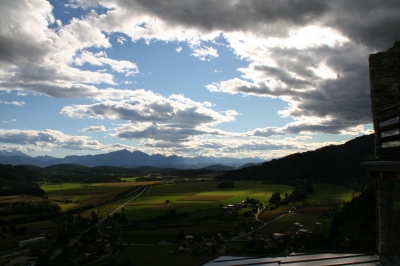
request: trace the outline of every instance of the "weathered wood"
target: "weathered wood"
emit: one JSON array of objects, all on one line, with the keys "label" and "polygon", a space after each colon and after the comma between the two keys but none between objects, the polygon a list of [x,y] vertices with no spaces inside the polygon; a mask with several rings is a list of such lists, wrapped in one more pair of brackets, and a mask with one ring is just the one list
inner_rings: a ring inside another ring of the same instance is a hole
[{"label": "weathered wood", "polygon": [[[375,136],[375,146],[376,158],[380,160],[400,160],[400,143],[394,142],[400,140],[400,131],[392,132],[400,129],[400,45],[400,41],[396,41],[393,46],[385,52],[378,52],[380,53],[370,55],[369,59],[370,79],[371,101],[371,109],[373,117]],[[380,124],[393,118],[397,118],[397,122],[382,126]],[[384,147],[389,143],[395,146]],[[390,136],[385,136],[385,133],[390,133]]]}]

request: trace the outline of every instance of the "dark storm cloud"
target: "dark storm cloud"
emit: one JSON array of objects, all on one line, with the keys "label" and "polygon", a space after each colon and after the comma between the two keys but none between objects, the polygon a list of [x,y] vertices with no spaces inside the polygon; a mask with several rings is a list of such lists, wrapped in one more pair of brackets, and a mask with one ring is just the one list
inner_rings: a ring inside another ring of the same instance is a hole
[{"label": "dark storm cloud", "polygon": [[357,43],[379,50],[386,49],[393,44],[395,40],[400,38],[400,8],[400,1],[393,0],[377,1],[367,0],[369,1],[350,1],[340,0],[331,2],[331,9],[325,20],[325,25],[335,28],[344,34],[350,39]]},{"label": "dark storm cloud", "polygon": [[278,36],[284,36],[288,33],[284,28],[303,26],[323,16],[329,9],[329,5],[324,1],[312,0],[304,1],[296,0],[292,1],[286,0],[278,1],[268,0],[264,1],[252,0],[228,1],[209,0],[193,1],[181,1],[177,0],[171,1],[144,0],[130,1],[118,1],[118,3],[125,8],[132,9],[133,12],[146,13],[156,16],[163,20],[167,23],[176,26],[181,26],[193,28],[197,28],[203,31],[244,31],[257,32],[263,34],[272,34]]}]

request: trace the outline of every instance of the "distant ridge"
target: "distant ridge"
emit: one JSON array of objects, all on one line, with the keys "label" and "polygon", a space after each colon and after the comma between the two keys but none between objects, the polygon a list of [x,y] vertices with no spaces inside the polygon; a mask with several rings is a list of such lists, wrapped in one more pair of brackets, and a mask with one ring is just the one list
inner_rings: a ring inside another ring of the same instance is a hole
[{"label": "distant ridge", "polygon": [[271,181],[292,181],[297,179],[306,180],[310,180],[342,184],[350,182],[356,182],[367,175],[360,165],[360,162],[374,159],[374,135],[372,134],[355,138],[341,145],[331,145],[316,150],[293,154],[279,159],[275,159],[264,163],[258,166],[252,166],[226,172],[215,179],[227,179],[231,180],[238,179],[253,179]]},{"label": "distant ridge", "polygon": [[166,156],[158,154],[149,155],[140,151],[135,151],[131,152],[125,149],[118,151],[96,155],[85,155],[81,156],[75,155],[67,156],[63,158],[57,158],[49,156],[43,156],[31,157],[20,152],[10,152],[0,151],[0,164],[25,165],[29,165],[41,167],[45,167],[53,165],[64,164],[76,164],[88,167],[105,166],[110,166],[128,168],[133,168],[141,166],[149,166],[161,168],[194,169],[198,169],[215,165],[222,165],[227,169],[233,169],[249,163],[260,163],[264,161],[258,158],[247,158],[241,159],[224,157],[220,158],[210,157],[198,157],[190,158],[173,155],[171,156]]}]

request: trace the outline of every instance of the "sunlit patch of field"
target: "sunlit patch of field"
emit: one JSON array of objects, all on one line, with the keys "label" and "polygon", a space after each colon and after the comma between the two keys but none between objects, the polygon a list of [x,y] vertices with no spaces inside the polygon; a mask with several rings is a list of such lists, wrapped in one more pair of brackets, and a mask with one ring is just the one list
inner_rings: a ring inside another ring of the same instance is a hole
[{"label": "sunlit patch of field", "polygon": [[350,201],[352,198],[352,192],[353,192],[352,188],[337,185],[327,184],[313,184],[314,190],[314,192],[308,195],[307,196],[307,201],[311,202],[317,200],[330,199],[328,200],[339,199],[345,201]]},{"label": "sunlit patch of field", "polygon": [[226,199],[232,197],[232,195],[191,195],[193,196],[188,196],[178,199],[180,201],[218,201]]},{"label": "sunlit patch of field", "polygon": [[61,211],[64,212],[69,211],[67,210],[72,210],[77,209],[83,206],[81,205],[83,204],[75,203],[59,203],[61,204],[56,204],[61,207]]},{"label": "sunlit patch of field", "polygon": [[85,205],[96,205],[112,199],[116,197],[119,194],[127,190],[132,187],[135,187],[141,185],[136,182],[114,182],[112,183],[102,183],[86,184],[76,183],[54,184],[51,185],[47,184],[42,187],[48,195],[49,199],[53,200],[53,202],[59,204],[63,203],[68,200]]}]

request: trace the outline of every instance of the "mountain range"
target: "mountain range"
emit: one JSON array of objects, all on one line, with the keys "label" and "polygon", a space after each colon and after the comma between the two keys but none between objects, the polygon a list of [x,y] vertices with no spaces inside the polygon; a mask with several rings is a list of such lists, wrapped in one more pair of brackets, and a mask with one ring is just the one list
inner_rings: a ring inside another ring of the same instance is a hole
[{"label": "mountain range", "polygon": [[159,154],[149,155],[140,151],[129,152],[127,149],[98,155],[85,155],[81,156],[75,155],[67,156],[63,158],[59,158],[48,156],[42,156],[32,157],[18,151],[9,152],[7,151],[0,151],[0,164],[25,165],[31,165],[41,167],[46,167],[51,165],[64,164],[77,164],[89,167],[104,166],[111,166],[127,168],[134,168],[140,166],[152,166],[162,168],[193,169],[197,169],[215,165],[221,165],[233,167],[240,167],[249,164],[258,164],[263,162],[263,160],[259,158],[245,158],[241,159],[225,157],[218,158],[214,157],[193,157],[193,158],[177,156],[176,155],[168,156],[161,155]]}]

